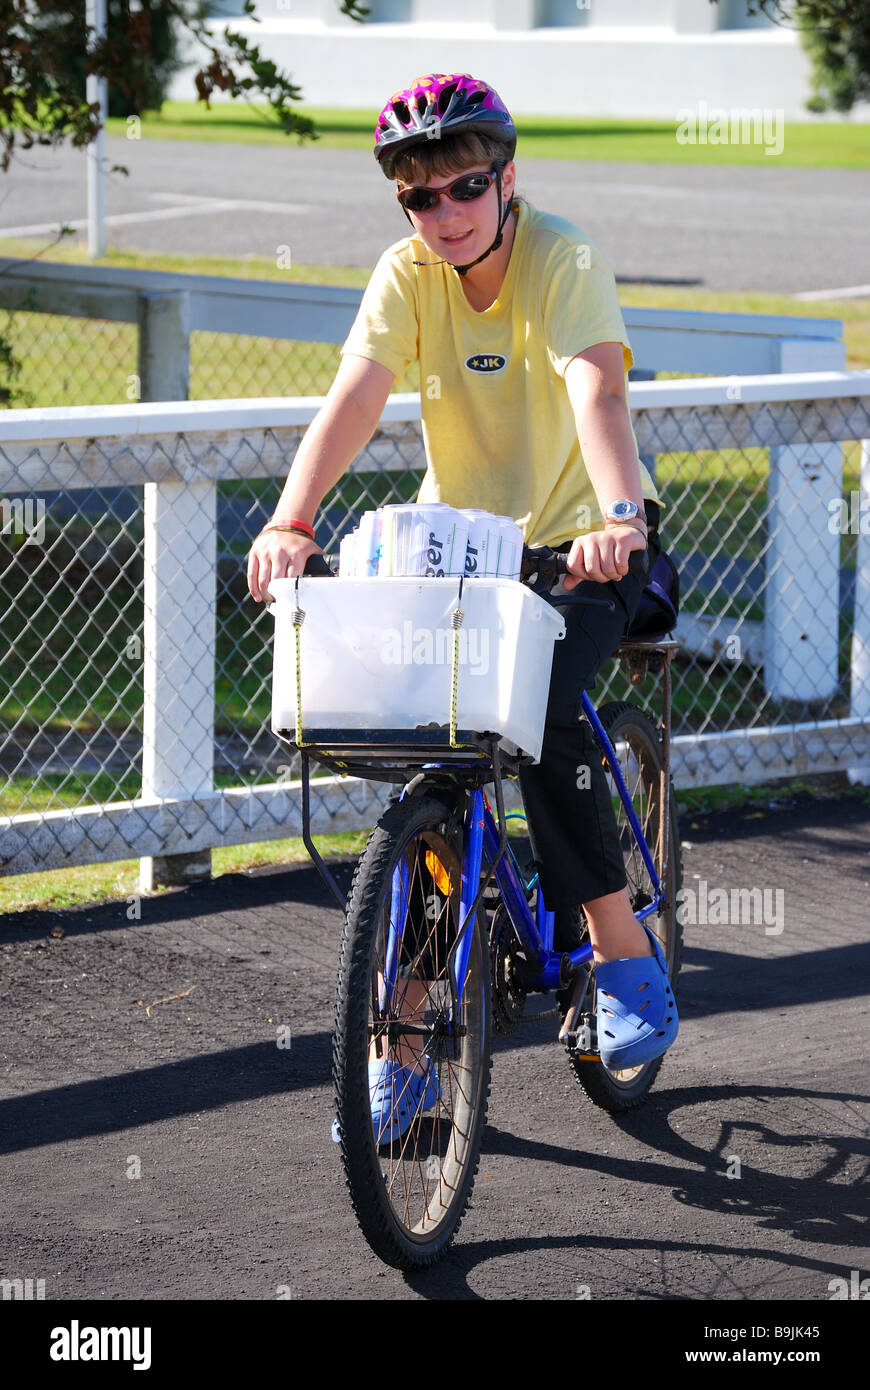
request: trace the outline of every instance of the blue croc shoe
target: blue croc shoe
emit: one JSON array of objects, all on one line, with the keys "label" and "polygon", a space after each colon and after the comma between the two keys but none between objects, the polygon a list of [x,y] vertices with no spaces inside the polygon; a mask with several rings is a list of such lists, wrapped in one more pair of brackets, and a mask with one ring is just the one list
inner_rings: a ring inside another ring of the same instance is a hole
[{"label": "blue croc shoe", "polygon": [[669,1048],[677,1036],[679,1021],[665,958],[658,942],[646,926],[642,924],[653,946],[654,956],[639,958],[624,958],[594,966],[597,989],[596,1013],[598,1045],[602,1063],[612,1070],[626,1070],[654,1060]]},{"label": "blue croc shoe", "polygon": [[369,1061],[369,1087],[372,1119],[376,1143],[381,1144],[391,1143],[406,1133],[417,1116],[434,1107],[442,1097],[435,1068],[430,1063],[425,1074],[421,1075],[389,1059]]}]

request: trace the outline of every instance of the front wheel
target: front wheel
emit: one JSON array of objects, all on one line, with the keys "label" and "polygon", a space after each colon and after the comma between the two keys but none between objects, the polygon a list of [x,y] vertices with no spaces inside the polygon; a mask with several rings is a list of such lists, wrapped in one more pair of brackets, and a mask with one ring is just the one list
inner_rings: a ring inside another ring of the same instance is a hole
[{"label": "front wheel", "polygon": [[[457,940],[462,867],[462,826],[436,798],[411,796],[389,806],[372,834],[354,875],[340,952],[334,1040],[334,1077],[341,1152],[353,1206],[366,1240],[384,1261],[403,1270],[423,1267],[440,1258],[452,1242],[468,1203],[477,1167],[488,1098],[491,1050],[489,960],[483,908],[467,926],[471,940],[464,988],[457,999],[450,952]],[[395,1109],[370,1095],[370,1064],[395,1064]],[[412,1078],[426,1076],[419,1107],[401,1101],[413,1097]]]},{"label": "front wheel", "polygon": [[[665,892],[664,910],[645,919],[646,924],[658,941],[668,963],[670,984],[676,993],[682,953],[682,927],[678,917],[678,895],[682,880],[680,845],[676,804],[672,786],[668,788],[667,835],[661,838],[663,798],[661,746],[658,731],[652,719],[643,710],[626,702],[611,702],[597,712],[616,754],[617,761]],[[611,1070],[599,1061],[584,1059],[569,1050],[575,1076],[592,1101],[615,1114],[634,1108],[642,1102],[658,1074],[663,1057],[631,1069]],[[639,849],[609,766],[602,757],[605,774],[609,782],[628,883],[628,891],[635,913],[653,900],[653,884]],[[588,1012],[591,1025],[595,1018],[594,988]]]}]

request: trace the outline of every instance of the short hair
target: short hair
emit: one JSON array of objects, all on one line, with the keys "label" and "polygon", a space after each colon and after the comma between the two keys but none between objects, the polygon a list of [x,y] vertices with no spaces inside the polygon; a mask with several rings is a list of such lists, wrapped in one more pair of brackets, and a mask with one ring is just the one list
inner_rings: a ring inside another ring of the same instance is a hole
[{"label": "short hair", "polygon": [[392,151],[387,148],[380,162],[381,168],[388,179],[408,184],[426,182],[433,177],[446,177],[481,164],[498,162],[507,163],[513,156],[509,144],[488,134],[476,131],[450,133],[439,139],[427,140]]}]

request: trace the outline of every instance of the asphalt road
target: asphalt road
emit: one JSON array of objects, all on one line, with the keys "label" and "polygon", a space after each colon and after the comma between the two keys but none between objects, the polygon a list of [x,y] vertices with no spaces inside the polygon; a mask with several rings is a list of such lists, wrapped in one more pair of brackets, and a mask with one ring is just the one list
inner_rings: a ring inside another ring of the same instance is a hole
[{"label": "asphalt road", "polygon": [[[498,1047],[483,1155],[473,1200],[451,1255],[434,1271],[407,1277],[377,1261],[361,1237],[346,1197],[338,1152],[331,1142],[330,1031],[339,924],[313,869],[263,871],[142,902],[140,919],[127,920],[127,904],[0,919],[4,995],[0,1114],[4,1190],[0,1215],[0,1277],[45,1279],[45,1298],[269,1300],[287,1288],[294,1299],[799,1300],[828,1301],[831,1279],[870,1274],[865,1189],[870,1159],[870,1093],[867,1085],[870,850],[870,808],[856,801],[803,798],[794,803],[682,821],[686,885],[763,887],[783,894],[779,923],[686,927],[680,1033],[644,1109],[618,1120],[593,1107],[576,1085],[554,1037],[554,1019],[531,1024]],[[289,1050],[275,1045],[284,1024],[293,1031]]]},{"label": "asphalt road", "polygon": [[[599,244],[620,279],[792,294],[870,285],[870,172],[861,170],[755,167],[653,165],[520,159],[518,188],[537,206],[572,220]],[[342,264],[371,267],[385,247],[406,234],[407,226],[391,191],[368,153],[292,146],[285,148],[148,140],[137,141],[107,138],[108,163],[127,165],[130,177],[112,173],[106,187],[110,245],[138,250],[271,257],[289,246],[291,263]],[[66,148],[60,151],[35,150],[19,157],[0,183],[0,255],[3,236],[86,218],[85,154]]]}]

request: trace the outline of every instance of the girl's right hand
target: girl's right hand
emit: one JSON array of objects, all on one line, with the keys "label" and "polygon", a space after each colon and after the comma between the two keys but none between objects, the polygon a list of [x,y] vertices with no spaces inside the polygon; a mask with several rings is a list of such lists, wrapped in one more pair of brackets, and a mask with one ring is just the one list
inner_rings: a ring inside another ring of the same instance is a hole
[{"label": "girl's right hand", "polygon": [[250,593],[256,601],[273,602],[273,595],[267,590],[271,579],[301,576],[310,555],[323,553],[321,548],[313,541],[303,535],[287,531],[264,531],[257,536],[248,555],[247,580]]}]

